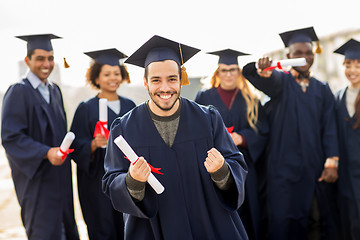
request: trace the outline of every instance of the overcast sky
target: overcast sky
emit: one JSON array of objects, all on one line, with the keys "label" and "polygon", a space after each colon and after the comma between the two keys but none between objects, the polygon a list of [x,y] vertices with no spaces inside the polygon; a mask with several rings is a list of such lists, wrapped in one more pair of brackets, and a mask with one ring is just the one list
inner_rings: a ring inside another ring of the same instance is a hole
[{"label": "overcast sky", "polygon": [[[319,37],[345,30],[360,28],[359,17],[359,0],[344,0],[340,1],[322,0],[303,0],[299,1],[281,0],[242,0],[234,1],[220,0],[216,1],[208,0],[146,0],[142,1],[130,0],[61,0],[57,1],[49,0],[0,0],[0,67],[1,71],[0,90],[4,92],[11,83],[18,81],[18,62],[26,56],[26,43],[13,37],[17,35],[52,33],[64,38],[53,42],[56,63],[61,64],[62,83],[69,85],[84,86],[84,73],[89,65],[89,59],[83,52],[107,48],[115,48],[129,55],[151,37],[156,34],[203,50],[185,64],[190,76],[202,76],[212,74],[216,67],[217,57],[205,54],[205,52],[229,48],[253,54],[253,56],[239,59],[241,65],[266,53],[284,47],[278,33],[299,28],[314,26]],[[142,77],[143,72],[142,68],[128,66],[133,83],[142,84]],[[62,57],[67,58],[71,68],[65,70],[62,66]]]}]

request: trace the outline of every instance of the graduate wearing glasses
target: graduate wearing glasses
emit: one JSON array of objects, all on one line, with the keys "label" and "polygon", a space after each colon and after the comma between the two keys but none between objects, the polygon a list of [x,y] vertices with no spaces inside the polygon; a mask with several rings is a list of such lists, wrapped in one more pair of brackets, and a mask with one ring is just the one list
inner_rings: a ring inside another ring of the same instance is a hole
[{"label": "graduate wearing glasses", "polygon": [[[265,113],[255,92],[254,88],[243,76],[238,64],[238,56],[249,55],[244,53],[229,49],[208,53],[219,56],[218,66],[211,79],[211,88],[206,90],[202,90],[198,92],[194,102],[204,105],[212,105],[218,110],[223,120],[225,125],[229,130],[230,135],[234,143],[243,154],[248,166],[248,172],[245,189],[246,193],[244,203],[239,210],[240,216],[248,233],[249,239],[260,239],[260,217],[259,189],[258,176],[255,165],[259,164],[261,168],[266,169],[264,158],[262,158],[267,142],[267,136],[269,129]],[[265,176],[261,176],[265,180]]]}]

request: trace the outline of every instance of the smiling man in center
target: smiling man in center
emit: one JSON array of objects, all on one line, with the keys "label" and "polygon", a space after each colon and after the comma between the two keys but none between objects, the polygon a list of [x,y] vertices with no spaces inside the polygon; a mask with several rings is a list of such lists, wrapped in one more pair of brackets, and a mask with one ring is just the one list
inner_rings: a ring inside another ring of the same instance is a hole
[{"label": "smiling man in center", "polygon": [[[180,97],[181,86],[189,84],[185,70],[180,66],[200,50],[158,36],[154,36],[127,59],[126,62],[145,68],[144,85],[149,93],[150,99],[132,110],[121,118],[115,120],[111,127],[105,162],[106,173],[103,179],[103,190],[110,198],[116,210],[124,213],[125,223],[125,239],[247,239],[247,235],[236,211],[244,201],[244,185],[247,169],[242,155],[233,142],[224,125],[220,115],[214,107],[205,107]],[[134,164],[129,164],[124,155],[113,142],[119,135],[123,136],[140,157]],[[151,171],[149,164],[161,168],[162,175],[155,175],[165,188],[164,192],[159,195],[145,183]]]}]

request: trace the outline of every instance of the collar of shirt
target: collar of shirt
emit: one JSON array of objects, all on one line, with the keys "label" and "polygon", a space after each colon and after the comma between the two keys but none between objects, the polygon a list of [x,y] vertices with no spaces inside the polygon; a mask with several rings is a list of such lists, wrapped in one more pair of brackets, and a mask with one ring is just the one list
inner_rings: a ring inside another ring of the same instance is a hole
[{"label": "collar of shirt", "polygon": [[46,87],[50,85],[52,85],[50,81],[47,78],[45,83],[44,83],[33,73],[30,71],[29,71],[26,77],[27,78],[34,89],[37,89],[39,86],[41,84]]}]

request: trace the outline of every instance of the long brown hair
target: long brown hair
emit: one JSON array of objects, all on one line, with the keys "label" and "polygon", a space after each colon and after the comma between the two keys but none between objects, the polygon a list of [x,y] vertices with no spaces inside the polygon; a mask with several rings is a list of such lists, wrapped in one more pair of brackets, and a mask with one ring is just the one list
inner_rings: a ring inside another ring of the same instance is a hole
[{"label": "long brown hair", "polygon": [[[254,88],[250,82],[244,77],[240,68],[238,68],[239,72],[238,83],[237,85],[240,90],[242,95],[245,100],[247,107],[247,120],[251,128],[257,131],[256,124],[258,121],[258,106],[259,100],[258,96],[254,93]],[[220,79],[218,76],[219,70],[219,66],[214,73],[212,77],[210,82],[211,86],[211,88],[218,87],[220,84]]]}]

